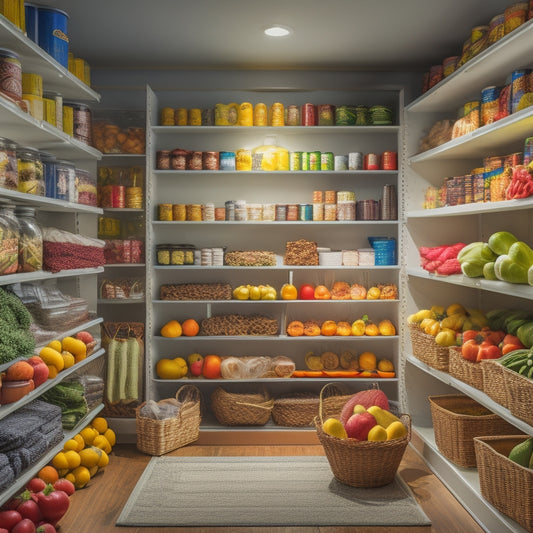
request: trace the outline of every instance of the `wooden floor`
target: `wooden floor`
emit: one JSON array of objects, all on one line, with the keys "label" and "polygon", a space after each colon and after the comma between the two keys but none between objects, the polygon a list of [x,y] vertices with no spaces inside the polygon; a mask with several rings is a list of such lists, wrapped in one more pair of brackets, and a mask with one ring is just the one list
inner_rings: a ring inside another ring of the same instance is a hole
[{"label": "wooden floor", "polygon": [[[138,452],[134,445],[115,445],[108,466],[94,477],[84,489],[78,491],[72,496],[70,509],[60,522],[60,533],[168,533],[172,532],[217,533],[237,532],[242,533],[445,533],[483,533],[482,529],[430,471],[412,448],[407,448],[399,473],[409,485],[421,506],[432,522],[432,527],[318,527],[226,528],[132,527],[115,527],[114,524],[150,457]],[[189,456],[271,456],[296,455],[323,455],[323,448],[319,445],[201,445],[193,444],[175,451],[170,455]],[[199,509],[210,502],[198,501]]]}]

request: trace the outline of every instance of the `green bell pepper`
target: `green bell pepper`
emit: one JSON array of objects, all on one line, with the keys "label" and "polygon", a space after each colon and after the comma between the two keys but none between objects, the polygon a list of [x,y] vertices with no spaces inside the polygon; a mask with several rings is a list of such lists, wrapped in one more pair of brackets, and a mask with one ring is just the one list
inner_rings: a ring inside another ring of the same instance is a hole
[{"label": "green bell pepper", "polygon": [[518,241],[518,240],[514,235],[507,231],[500,231],[494,233],[490,236],[488,240],[488,244],[492,251],[498,255],[502,255],[507,254],[511,245]]},{"label": "green bell pepper", "polygon": [[473,242],[462,248],[457,257],[457,259],[461,265],[461,271],[465,276],[473,278],[483,276],[483,268],[485,264],[496,260],[497,256],[490,248],[488,244],[484,242]]},{"label": "green bell pepper", "polygon": [[524,324],[518,328],[516,335],[525,347],[529,348],[533,347],[533,321]]},{"label": "green bell pepper", "polygon": [[533,250],[527,244],[522,241],[518,241],[511,245],[507,254],[498,256],[495,262],[495,274],[500,280],[512,283],[523,284],[528,284],[528,271],[533,265]]}]

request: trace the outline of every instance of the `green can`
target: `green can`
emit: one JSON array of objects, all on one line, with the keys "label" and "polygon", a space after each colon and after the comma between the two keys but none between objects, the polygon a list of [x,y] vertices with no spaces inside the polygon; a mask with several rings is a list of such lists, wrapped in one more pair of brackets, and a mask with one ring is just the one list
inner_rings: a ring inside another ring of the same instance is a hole
[{"label": "green can", "polygon": [[325,171],[335,170],[334,169],[334,156],[333,152],[324,152],[322,153],[321,154],[321,163],[320,170]]},{"label": "green can", "polygon": [[311,151],[313,152],[309,152],[309,169],[307,170],[316,171],[321,170],[321,152],[319,151]]},{"label": "green can", "polygon": [[290,156],[289,167],[291,171],[298,171],[302,170],[302,158],[303,152],[290,152]]},{"label": "green can", "polygon": [[305,171],[310,170],[310,152],[302,152],[301,166],[301,170]]}]

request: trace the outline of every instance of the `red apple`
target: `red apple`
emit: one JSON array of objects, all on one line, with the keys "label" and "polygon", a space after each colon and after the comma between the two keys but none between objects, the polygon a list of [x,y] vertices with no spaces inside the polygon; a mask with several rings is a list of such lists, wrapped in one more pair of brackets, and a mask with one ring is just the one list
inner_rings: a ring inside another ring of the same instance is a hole
[{"label": "red apple", "polygon": [[199,360],[192,362],[190,365],[190,371],[192,375],[197,377],[202,375],[203,364],[203,360]]},{"label": "red apple", "polygon": [[33,379],[36,388],[43,383],[48,379],[49,373],[49,369],[41,357],[36,355],[31,357],[27,361],[33,368]]},{"label": "red apple", "polygon": [[345,425],[346,432],[348,437],[351,438],[362,441],[367,440],[368,434],[371,428],[375,426],[377,422],[373,415],[368,412],[363,412],[354,414],[349,418]]},{"label": "red apple", "polygon": [[302,284],[299,288],[299,299],[306,300],[310,300],[315,299],[314,291],[314,287],[310,284]]},{"label": "red apple", "polygon": [[85,343],[86,345],[94,341],[94,336],[93,338],[92,334],[87,331],[81,331],[76,333],[75,337]]},{"label": "red apple", "polygon": [[10,365],[7,369],[5,375],[3,379],[6,381],[25,381],[33,378],[34,374],[34,367],[25,360],[23,361],[18,361]]}]

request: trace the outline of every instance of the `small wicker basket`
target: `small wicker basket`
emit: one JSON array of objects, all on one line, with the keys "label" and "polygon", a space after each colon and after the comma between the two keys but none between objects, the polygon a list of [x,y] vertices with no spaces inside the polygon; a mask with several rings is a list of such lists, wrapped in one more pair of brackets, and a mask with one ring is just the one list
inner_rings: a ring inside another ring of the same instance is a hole
[{"label": "small wicker basket", "polygon": [[448,372],[449,370],[449,348],[440,346],[435,343],[435,337],[425,333],[419,328],[417,324],[409,324],[409,328],[412,346],[413,355],[424,363],[433,368],[441,371]]},{"label": "small wicker basket", "polygon": [[508,408],[508,395],[503,372],[503,367],[497,360],[491,359],[481,360],[481,366],[483,377],[483,391],[492,399],[504,407]]},{"label": "small wicker basket", "polygon": [[136,422],[137,448],[142,452],[150,455],[159,456],[196,441],[199,437],[199,428],[201,419],[200,392],[198,388],[192,385],[184,385],[177,390],[175,398],[182,403],[176,417],[159,420],[142,416],[139,412],[145,403],[141,404],[136,410]]},{"label": "small wicker basket", "polygon": [[479,474],[481,495],[492,505],[501,512],[510,517],[529,531],[533,531],[533,470],[522,466],[510,460],[508,456],[512,448],[527,438],[527,436],[513,435],[505,436],[482,436],[474,438],[475,450]]},{"label": "small wicker basket", "polygon": [[488,435],[503,435],[517,432],[516,428],[503,419],[468,396],[460,394],[429,396],[430,405],[435,437],[435,442],[440,452],[451,461],[459,466],[470,468],[476,467],[476,458],[473,437]]},{"label": "small wicker basket", "polygon": [[533,380],[530,379],[514,371],[502,366],[503,374],[508,397],[508,408],[513,415],[531,425],[533,425]]},{"label": "small wicker basket", "polygon": [[237,393],[227,391],[221,387],[217,387],[211,395],[211,408],[217,419],[220,424],[229,426],[248,425],[264,425],[269,421],[275,400],[271,398],[265,390],[261,393],[253,392],[246,393],[242,392]]},{"label": "small wicker basket", "polygon": [[462,356],[460,347],[449,347],[449,371],[450,375],[463,382],[466,383],[479,390],[483,390],[483,371],[480,363],[470,361],[463,358]]},{"label": "small wicker basket", "polygon": [[295,393],[284,397],[275,398],[273,406],[272,413],[273,422],[281,426],[295,427],[312,426],[314,422],[314,418],[319,414],[319,404],[320,400],[318,395],[311,393]]}]

